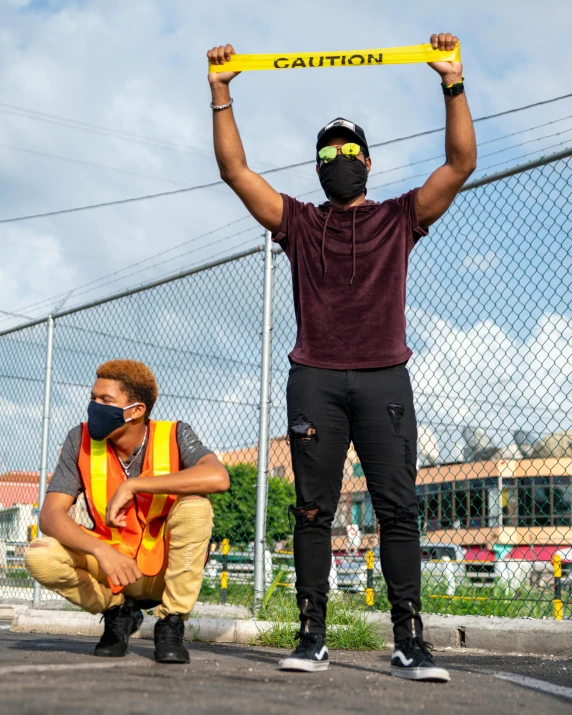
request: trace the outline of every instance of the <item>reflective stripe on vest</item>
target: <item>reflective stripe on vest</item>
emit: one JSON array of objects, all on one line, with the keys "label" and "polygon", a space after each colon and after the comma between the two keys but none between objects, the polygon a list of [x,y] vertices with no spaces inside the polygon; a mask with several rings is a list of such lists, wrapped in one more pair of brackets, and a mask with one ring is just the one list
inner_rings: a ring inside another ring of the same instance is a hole
[{"label": "reflective stripe on vest", "polygon": [[[165,475],[171,473],[171,430],[174,423],[161,421],[155,423],[155,431],[153,443],[153,476]],[[162,515],[169,495],[154,495],[146,520],[147,526],[151,522]],[[149,552],[155,545],[158,540],[164,538],[165,522],[164,522],[158,534],[154,538],[151,534],[148,526],[145,528],[142,539],[142,547]]]},{"label": "reflective stripe on vest", "polygon": [[[99,517],[104,524],[106,520],[107,501],[107,469],[108,465],[107,442],[91,440],[90,458],[91,474],[91,492],[93,505]],[[116,528],[107,527],[111,533],[110,544],[117,544],[121,543],[121,538]]]},{"label": "reflective stripe on vest", "polygon": [[[147,576],[155,576],[162,568],[165,557],[165,533],[166,519],[176,497],[168,495],[137,494],[134,504],[126,511],[127,525],[118,529],[109,527],[105,524],[108,502],[119,486],[127,479],[119,460],[107,440],[98,441],[90,439],[86,424],[84,424],[78,465],[85,489],[86,498],[94,523],[94,529],[88,532],[95,537],[106,542],[137,561],[142,573]],[[179,471],[179,455],[176,432],[177,422],[149,421],[148,444],[140,477],[168,475]],[[113,593],[117,593],[122,588],[112,586]]]}]

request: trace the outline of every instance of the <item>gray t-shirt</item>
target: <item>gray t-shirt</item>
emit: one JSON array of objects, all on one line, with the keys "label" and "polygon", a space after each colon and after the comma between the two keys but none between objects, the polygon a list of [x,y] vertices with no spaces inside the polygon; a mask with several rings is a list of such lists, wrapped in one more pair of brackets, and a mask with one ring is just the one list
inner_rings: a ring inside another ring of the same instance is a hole
[{"label": "gray t-shirt", "polygon": [[[82,428],[80,424],[69,432],[63,445],[57,465],[48,487],[47,491],[67,494],[77,499],[80,494],[84,492],[84,487],[78,467],[78,460],[80,451]],[[201,458],[214,453],[203,445],[190,425],[179,421],[177,428],[177,442],[179,450],[181,470],[195,466]],[[144,450],[140,445],[124,463],[129,466],[125,471],[127,478],[138,477],[141,473],[147,445],[146,441]]]}]

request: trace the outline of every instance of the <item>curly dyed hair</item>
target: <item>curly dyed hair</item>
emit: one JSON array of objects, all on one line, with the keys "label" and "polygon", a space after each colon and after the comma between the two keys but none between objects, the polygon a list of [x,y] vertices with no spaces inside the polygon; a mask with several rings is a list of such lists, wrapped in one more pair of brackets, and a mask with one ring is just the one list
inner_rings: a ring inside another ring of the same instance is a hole
[{"label": "curly dyed hair", "polygon": [[158,396],[158,386],[155,376],[149,367],[140,361],[116,359],[104,363],[97,368],[96,373],[97,378],[113,380],[118,382],[130,401],[143,403],[146,407],[146,418],[150,415]]}]

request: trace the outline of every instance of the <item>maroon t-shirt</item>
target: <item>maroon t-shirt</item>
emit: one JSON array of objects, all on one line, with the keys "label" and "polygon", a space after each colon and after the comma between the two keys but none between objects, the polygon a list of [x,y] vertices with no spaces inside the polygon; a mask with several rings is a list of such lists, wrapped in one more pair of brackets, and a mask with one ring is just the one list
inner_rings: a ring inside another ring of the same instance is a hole
[{"label": "maroon t-shirt", "polygon": [[416,188],[398,198],[381,202],[368,201],[356,207],[342,208],[333,207],[329,202],[317,206],[283,195],[283,215],[280,229],[272,238],[283,248],[291,263],[295,312],[298,326],[296,344],[289,357],[295,362],[314,367],[333,369],[353,369],[386,367],[406,362],[412,353],[406,343],[405,299],[408,257],[416,242],[428,233],[418,223],[415,207]]}]

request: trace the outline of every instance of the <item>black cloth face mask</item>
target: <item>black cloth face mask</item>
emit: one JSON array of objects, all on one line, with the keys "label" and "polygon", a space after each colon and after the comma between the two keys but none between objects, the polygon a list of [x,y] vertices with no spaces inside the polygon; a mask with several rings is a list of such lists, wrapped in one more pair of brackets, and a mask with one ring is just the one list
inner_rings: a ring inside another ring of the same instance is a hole
[{"label": "black cloth face mask", "polygon": [[87,423],[89,433],[91,438],[97,441],[104,440],[113,432],[117,429],[134,418],[125,419],[124,415],[124,411],[141,403],[135,403],[124,408],[91,401],[88,406],[88,419]]},{"label": "black cloth face mask", "polygon": [[322,187],[328,198],[332,198],[339,201],[345,202],[357,197],[364,193],[367,180],[367,167],[358,159],[352,160],[345,156],[340,154],[332,161],[327,163],[323,163],[319,169],[319,179]]}]

